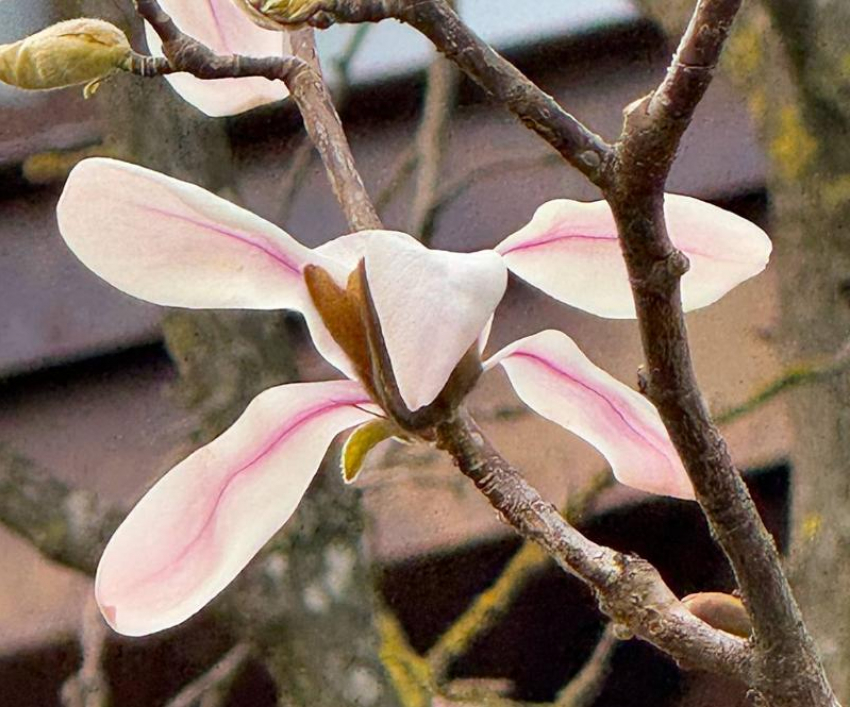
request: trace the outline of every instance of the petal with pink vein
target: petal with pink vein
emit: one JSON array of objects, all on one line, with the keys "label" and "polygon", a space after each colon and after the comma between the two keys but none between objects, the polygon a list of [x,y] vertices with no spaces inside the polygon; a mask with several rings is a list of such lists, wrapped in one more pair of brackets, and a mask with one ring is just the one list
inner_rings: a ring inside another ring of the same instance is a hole
[{"label": "petal with pink vein", "polygon": [[[230,0],[160,0],[160,5],[170,15],[181,30],[220,54],[239,54],[247,56],[280,56],[291,53],[288,34],[266,30],[257,26]],[[184,99],[209,116],[216,117],[234,115],[262,105],[282,100],[289,95],[284,83],[257,77],[230,79],[200,80],[188,74],[176,74],[165,77]],[[145,23],[148,47],[153,55],[162,56],[161,41],[151,26]]]},{"label": "petal with pink vein", "polygon": [[370,291],[401,397],[410,411],[416,411],[434,400],[465,353],[479,340],[505,291],[507,274],[500,257],[491,250],[468,254],[430,250],[411,240],[396,237],[370,240],[366,249],[366,273]]},{"label": "petal with pink vein", "polygon": [[[540,206],[529,224],[503,241],[496,249],[504,258],[509,269],[521,278],[558,300],[602,317],[615,318],[635,318],[635,307],[611,209],[605,201],[586,203],[569,200],[555,200]],[[666,194],[665,205],[668,230],[672,241],[690,260],[691,268],[682,281],[682,301],[686,312],[712,304],[736,286],[759,273],[766,267],[772,248],[769,238],[758,226],[728,211],[691,197]]]},{"label": "petal with pink vein", "polygon": [[326,330],[309,297],[301,272],[306,263],[326,264],[325,259],[303,246],[275,225],[196,186],[129,163],[103,158],[95,158],[82,161],[70,174],[57,210],[60,232],[71,249],[86,266],[115,287],[138,298],[161,305],[198,308],[296,309],[304,314],[319,353],[348,376],[354,375],[352,366]]},{"label": "petal with pink vein", "polygon": [[570,338],[560,331],[548,330],[516,342],[499,352],[485,364],[485,368],[502,365],[519,397],[534,411],[588,441],[605,456],[618,480],[627,485],[647,492],[689,499],[694,497],[692,486],[654,406],[641,395],[618,381],[590,361]]},{"label": "petal with pink vein", "polygon": [[195,308],[246,308],[265,309],[298,308],[306,291],[301,278],[301,268],[312,259],[312,252],[271,223],[196,186],[129,163],[103,158],[83,160],[70,174],[57,209],[60,232],[73,252],[87,267],[119,289],[138,298],[158,304]]},{"label": "petal with pink vein", "polygon": [[229,430],[173,468],[142,498],[110,540],[97,569],[96,598],[107,621],[119,633],[136,636],[163,630],[187,620],[226,587],[271,537],[289,519],[309,485],[336,434],[371,419],[368,397],[358,384],[347,381],[285,385],[262,392]]}]

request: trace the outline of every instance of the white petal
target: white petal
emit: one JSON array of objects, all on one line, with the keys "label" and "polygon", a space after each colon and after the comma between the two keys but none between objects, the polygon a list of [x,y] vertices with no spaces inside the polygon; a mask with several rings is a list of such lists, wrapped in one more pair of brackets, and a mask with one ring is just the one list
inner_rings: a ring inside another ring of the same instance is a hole
[{"label": "white petal", "polygon": [[408,234],[402,232],[382,230],[365,230],[338,237],[317,247],[314,252],[339,264],[344,277],[339,284],[344,285],[347,279],[347,275],[356,268],[366,255],[368,245],[376,240],[380,243],[387,242],[383,239],[394,238],[413,246],[420,245],[418,241]]},{"label": "white petal", "polygon": [[516,342],[502,350],[486,363],[486,369],[501,363],[520,398],[537,413],[583,438],[599,450],[609,462],[615,475],[622,483],[648,492],[688,499],[694,499],[693,488],[675,449],[654,406],[640,394],[621,383],[592,363],[569,337],[559,331],[549,330]]},{"label": "white petal", "polygon": [[[599,316],[611,318],[634,318],[635,310],[627,272],[618,241],[616,227],[610,208],[605,201],[586,203],[568,200],[555,200],[540,206],[530,223],[496,247],[511,271],[556,299]],[[690,260],[691,268],[682,281],[683,308],[687,311],[710,305],[739,284],[761,272],[767,264],[771,250],[770,240],[758,226],[732,213],[691,197],[666,194],[665,209],[668,231],[672,241]]]},{"label": "white petal", "polygon": [[[291,53],[288,34],[266,30],[257,26],[236,7],[232,0],[160,0],[160,4],[182,31],[201,42],[218,54],[238,54],[248,56],[282,56]],[[284,83],[257,77],[233,79],[200,80],[188,74],[174,74],[166,78],[182,97],[204,113],[212,117],[235,115],[259,106],[281,100],[289,95]],[[162,56],[161,42],[152,27],[146,23],[145,28],[149,49],[153,55]]]},{"label": "white petal", "polygon": [[333,265],[269,222],[194,185],[124,162],[96,157],[79,163],[70,174],[58,207],[59,230],[71,249],[88,268],[117,288],[135,297],[161,305],[199,308],[295,309],[304,315],[317,349],[327,360],[350,377],[354,374],[351,364],[327,332],[311,300],[302,276],[302,268],[309,263]]},{"label": "white petal", "polygon": [[367,280],[401,397],[408,408],[414,412],[432,402],[441,391],[458,362],[480,337],[505,291],[507,279],[506,269],[499,256],[493,251],[464,254],[430,250],[418,243],[388,236],[382,239],[372,238],[367,245],[366,266]]},{"label": "white petal", "polygon": [[70,174],[57,210],[60,232],[73,252],[90,269],[117,288],[136,297],[159,304],[195,308],[251,308],[262,309],[299,308],[306,291],[300,271],[312,259],[312,253],[276,226],[194,185],[124,162],[99,157],[82,161]]},{"label": "white petal", "polygon": [[172,469],[137,504],[109,542],[99,565],[96,581],[96,598],[107,621],[120,633],[135,636],[149,634],[179,624],[197,612],[229,584],[259,550],[291,516],[306,491],[335,435],[373,417],[361,407],[370,403],[360,385],[346,381],[285,385],[260,393],[231,428]]}]

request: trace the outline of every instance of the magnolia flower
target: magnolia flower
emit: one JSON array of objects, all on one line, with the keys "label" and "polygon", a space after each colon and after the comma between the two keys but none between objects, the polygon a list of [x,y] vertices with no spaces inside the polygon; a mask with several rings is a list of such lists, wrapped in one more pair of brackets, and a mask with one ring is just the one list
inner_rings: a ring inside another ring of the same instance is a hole
[{"label": "magnolia flower", "polygon": [[[483,372],[501,364],[519,397],[534,411],[589,441],[606,457],[620,482],[651,492],[692,499],[692,488],[655,408],[645,398],[596,367],[563,332],[547,331],[515,342],[481,363],[490,323],[505,290],[508,268],[557,298],[609,316],[628,316],[633,310],[609,212],[602,205],[556,202],[543,206],[530,224],[493,250],[466,254],[429,250],[405,233],[367,231],[344,236],[311,251],[278,227],[197,187],[131,164],[100,158],[83,161],[71,172],[58,208],[59,228],[68,245],[86,266],[125,293],[162,305],[196,308],[294,309],[303,313],[317,350],[346,376],[345,380],[281,385],[261,393],[232,427],[169,471],[139,502],[109,542],[98,568],[95,594],[106,619],[119,633],[141,635],[168,628],[190,617],[221,591],[291,516],[335,436],[355,427],[344,456],[350,481],[368,448],[389,436],[432,441],[434,425],[451,413]],[[695,263],[684,291],[689,306],[704,305],[765,266],[770,243],[757,226],[691,198],[667,196],[671,232]]]},{"label": "magnolia flower", "polygon": [[[160,0],[160,5],[172,18],[181,30],[219,54],[237,54],[256,57],[286,55],[291,53],[288,34],[261,28],[254,23],[230,0]],[[208,116],[217,117],[235,115],[259,106],[285,99],[289,94],[283,82],[254,77],[202,80],[186,73],[177,73],[166,77],[178,94]],[[145,24],[148,47],[154,56],[163,56],[162,43],[152,26]]]}]

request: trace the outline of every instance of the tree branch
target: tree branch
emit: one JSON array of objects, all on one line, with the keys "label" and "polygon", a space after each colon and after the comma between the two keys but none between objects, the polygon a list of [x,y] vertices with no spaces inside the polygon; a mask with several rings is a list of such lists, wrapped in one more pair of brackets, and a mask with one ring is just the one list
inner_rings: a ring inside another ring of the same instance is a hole
[{"label": "tree branch", "polygon": [[71,488],[51,475],[32,461],[0,444],[0,518],[5,526],[33,544],[45,557],[94,577],[99,558],[109,538],[125,516],[125,510],[105,505],[95,492]]},{"label": "tree branch", "polygon": [[811,361],[798,363],[788,367],[772,380],[755,390],[749,398],[717,414],[714,418],[718,424],[727,424],[735,421],[758,409],[784,392],[805,385],[821,382],[846,372],[850,369],[850,343],[835,355],[824,361]]},{"label": "tree branch", "polygon": [[[438,640],[428,652],[427,659],[436,682],[440,682],[447,673],[453,661],[465,654],[476,640],[496,625],[498,621],[506,615],[515,599],[526,583],[535,573],[548,566],[551,559],[535,542],[526,541],[513,556],[496,581],[485,591],[478,595],[464,612]],[[611,487],[613,483],[613,476],[608,469],[596,475],[586,487],[571,496],[565,511],[565,517],[571,523],[575,523],[588,509],[603,491]]]},{"label": "tree branch", "polygon": [[421,120],[415,142],[418,155],[416,183],[409,219],[409,232],[427,244],[430,240],[433,230],[432,225],[433,207],[437,199],[440,180],[440,168],[443,161],[444,142],[446,138],[456,95],[458,75],[454,65],[442,56],[437,56],[428,69],[428,78]]},{"label": "tree branch", "polygon": [[109,707],[111,700],[109,685],[103,669],[103,661],[108,633],[107,627],[102,618],[92,592],[83,609],[80,643],[82,658],[80,669],[63,684],[61,691],[61,699],[64,707]]},{"label": "tree branch", "polygon": [[601,608],[616,624],[665,651],[682,665],[730,675],[748,682],[751,676],[751,654],[746,641],[712,628],[691,614],[678,600],[653,567],[643,559],[617,552],[592,542],[567,522],[489,443],[467,413],[459,411],[456,417],[437,428],[437,445],[451,454],[462,473],[472,480],[503,518],[523,536],[541,545],[560,566],[586,583],[595,592]]},{"label": "tree branch", "polygon": [[155,0],[135,0],[138,14],[150,23],[162,40],[165,62],[138,55],[130,68],[133,72],[147,77],[185,71],[203,79],[259,76],[285,82],[301,112],[307,132],[320,154],[336,197],[344,211],[350,227],[356,231],[382,227],[357,169],[346,137],[328,89],[316,67],[311,35],[295,33],[293,41],[297,57],[271,57],[219,56],[181,31]]},{"label": "tree branch", "polygon": [[579,672],[571,679],[559,694],[553,707],[591,707],[601,692],[607,679],[611,672],[611,661],[619,642],[612,624],[607,624],[593,652]]},{"label": "tree branch", "polygon": [[201,704],[205,707],[221,707],[226,704],[230,689],[233,683],[245,666],[251,655],[251,646],[246,643],[239,643],[220,659],[211,669],[189,684],[177,695],[167,703],[166,707],[193,707],[203,700]]},{"label": "tree branch", "polygon": [[609,163],[606,196],[614,213],[633,290],[648,371],[647,394],[656,405],[694,485],[698,499],[715,536],[730,561],[753,622],[757,661],[754,684],[774,707],[782,705],[837,705],[783,570],[779,554],[757,512],[739,471],[735,468],[722,435],[712,421],[695,376],[681,304],[680,281],[688,268],[687,259],[671,244],[664,219],[664,186],[682,137],[711,80],[712,73],[741,2],[737,0],[700,0],[667,75],[654,93],[628,108],[624,131],[616,147],[616,158]]},{"label": "tree branch", "polygon": [[611,155],[611,148],[603,139],[566,111],[550,96],[544,92],[472,31],[445,0],[324,0],[316,4],[316,13],[307,21],[321,28],[332,22],[376,22],[386,19],[395,19],[409,24],[431,40],[438,50],[451,60],[474,81],[497,103],[506,107],[528,127],[536,132],[593,183],[600,185],[604,175],[602,168]]}]

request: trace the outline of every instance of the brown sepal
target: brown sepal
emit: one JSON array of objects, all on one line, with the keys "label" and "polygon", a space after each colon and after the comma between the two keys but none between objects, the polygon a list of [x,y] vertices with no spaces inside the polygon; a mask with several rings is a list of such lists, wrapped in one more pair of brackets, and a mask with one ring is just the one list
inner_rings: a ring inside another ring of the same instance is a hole
[{"label": "brown sepal", "polygon": [[349,277],[346,290],[339,286],[327,271],[317,265],[307,265],[304,270],[304,278],[311,297],[326,327],[333,338],[353,364],[359,378],[371,394],[374,390],[367,337],[362,314],[362,298],[358,270],[353,271]]}]

